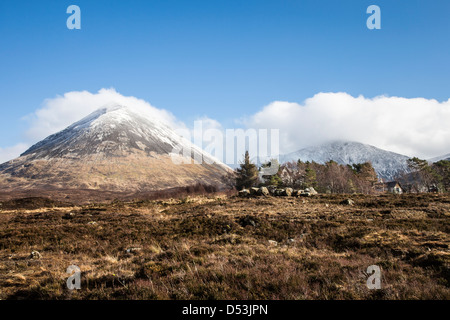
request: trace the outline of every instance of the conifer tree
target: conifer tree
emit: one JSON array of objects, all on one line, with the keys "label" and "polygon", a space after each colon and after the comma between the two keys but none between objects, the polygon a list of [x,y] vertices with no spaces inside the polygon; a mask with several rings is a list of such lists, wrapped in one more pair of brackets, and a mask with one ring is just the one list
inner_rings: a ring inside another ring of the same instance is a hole
[{"label": "conifer tree", "polygon": [[236,168],[236,187],[238,191],[244,188],[250,188],[258,183],[258,170],[255,164],[250,161],[249,151],[245,151],[244,162],[240,164],[240,168]]}]

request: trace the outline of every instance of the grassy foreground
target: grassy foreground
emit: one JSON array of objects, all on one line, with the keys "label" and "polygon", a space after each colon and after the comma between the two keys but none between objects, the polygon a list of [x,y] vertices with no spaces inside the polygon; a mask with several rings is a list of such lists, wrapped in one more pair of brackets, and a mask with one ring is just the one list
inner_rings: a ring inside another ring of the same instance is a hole
[{"label": "grassy foreground", "polygon": [[[151,201],[74,206],[40,200],[3,202],[0,206],[0,299],[450,299],[450,195],[425,194],[396,196],[322,195],[312,198],[244,198],[217,196]],[[369,290],[366,285],[366,270],[369,265],[378,265],[381,269],[381,290]],[[81,270],[81,290],[69,290],[65,283],[70,275],[65,272],[69,265],[77,265]],[[348,197],[355,201],[354,205],[339,204]],[[30,257],[31,251],[39,251],[40,257]]]}]

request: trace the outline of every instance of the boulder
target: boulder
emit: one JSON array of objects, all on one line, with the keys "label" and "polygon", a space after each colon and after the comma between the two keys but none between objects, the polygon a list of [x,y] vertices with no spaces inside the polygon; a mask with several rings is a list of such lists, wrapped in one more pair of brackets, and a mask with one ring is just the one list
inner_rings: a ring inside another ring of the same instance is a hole
[{"label": "boulder", "polygon": [[41,259],[42,256],[41,255],[38,251],[32,251],[29,257],[31,259]]},{"label": "boulder", "polygon": [[352,206],[354,205],[354,201],[351,199],[347,199],[340,202],[340,204],[344,205],[348,205]]},{"label": "boulder", "polygon": [[293,192],[293,189],[291,188],[285,188],[283,194],[283,196],[291,196]]},{"label": "boulder", "polygon": [[238,192],[238,195],[241,197],[248,197],[250,195],[250,191],[247,189],[242,189],[242,190]]},{"label": "boulder", "polygon": [[257,194],[263,196],[269,196],[270,194],[269,190],[267,189],[269,188],[264,187],[260,187]]},{"label": "boulder", "polygon": [[273,195],[276,196],[283,196],[285,191],[284,189],[275,189]]},{"label": "boulder", "polygon": [[305,191],[306,192],[308,192],[312,195],[316,195],[319,193],[312,187],[308,187],[310,188],[306,188]]},{"label": "boulder", "polygon": [[259,188],[255,187],[253,187],[249,189],[250,193],[250,195],[257,195],[259,190]]},{"label": "boulder", "polygon": [[269,192],[271,195],[275,195],[275,191],[277,190],[277,187],[273,185],[269,185],[268,187],[267,185],[267,188]]}]

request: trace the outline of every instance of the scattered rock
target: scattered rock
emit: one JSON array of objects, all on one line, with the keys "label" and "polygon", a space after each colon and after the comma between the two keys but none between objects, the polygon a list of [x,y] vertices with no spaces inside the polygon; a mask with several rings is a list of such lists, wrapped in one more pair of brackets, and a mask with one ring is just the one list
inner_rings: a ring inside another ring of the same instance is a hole
[{"label": "scattered rock", "polygon": [[310,195],[316,195],[319,193],[312,187],[308,187],[310,188],[306,188],[305,191],[306,192],[310,193]]},{"label": "scattered rock", "polygon": [[250,191],[247,189],[242,189],[242,190],[238,192],[238,195],[241,197],[248,197],[250,195]]},{"label": "scattered rock", "polygon": [[304,190],[300,190],[302,189],[298,190],[294,190],[292,193],[292,196],[299,197],[300,197],[303,192],[304,194]]},{"label": "scattered rock", "polygon": [[275,195],[273,196],[282,196],[284,192],[284,189],[276,189],[273,194]]},{"label": "scattered rock", "polygon": [[269,196],[270,194],[269,190],[267,189],[269,188],[264,187],[260,187],[258,191],[258,195],[265,196]]},{"label": "scattered rock", "polygon": [[268,187],[267,185],[267,188],[269,192],[271,195],[275,195],[275,191],[277,190],[277,187],[273,185],[269,185]]},{"label": "scattered rock", "polygon": [[243,227],[250,226],[248,225],[255,227],[258,225],[258,220],[251,216],[246,215],[248,216],[243,217],[239,220],[239,224]]},{"label": "scattered rock", "polygon": [[42,256],[41,255],[38,251],[32,251],[29,257],[31,259],[41,259]]},{"label": "scattered rock", "polygon": [[97,222],[95,221],[91,221],[87,223],[90,225],[97,225]]},{"label": "scattered rock", "polygon": [[269,244],[273,246],[277,246],[278,242],[277,244],[277,241],[272,240],[268,240]]},{"label": "scattered rock", "polygon": [[353,206],[355,202],[351,199],[347,199],[342,201],[339,203],[343,205],[348,205]]},{"label": "scattered rock", "polygon": [[128,253],[136,253],[141,251],[143,249],[139,247],[130,247],[132,248],[127,248],[126,251]]},{"label": "scattered rock", "polygon": [[63,216],[62,215],[62,219],[72,219],[75,215],[75,213],[73,212],[69,212],[71,213],[68,213]]},{"label": "scattered rock", "polygon": [[293,192],[293,189],[291,188],[286,188],[285,190],[284,188],[283,196],[291,196]]},{"label": "scattered rock", "polygon": [[275,196],[291,196],[293,191],[293,189],[291,188],[286,188],[282,189],[276,189],[273,194]]}]

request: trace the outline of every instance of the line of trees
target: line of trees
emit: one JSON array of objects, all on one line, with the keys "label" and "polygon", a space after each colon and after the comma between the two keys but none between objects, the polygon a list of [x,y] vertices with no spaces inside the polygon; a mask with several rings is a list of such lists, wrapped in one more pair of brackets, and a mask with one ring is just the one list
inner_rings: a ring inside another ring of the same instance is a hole
[{"label": "line of trees", "polygon": [[304,162],[300,161],[294,162],[289,162],[280,166],[279,172],[267,183],[272,184],[277,181],[277,186],[290,187],[297,189],[303,189],[309,187],[314,187],[318,192],[325,193],[353,193],[355,192],[368,194],[374,192],[374,186],[378,181],[377,175],[371,163],[369,162],[350,165],[341,165],[334,161],[329,161],[324,164],[312,162]]},{"label": "line of trees", "polygon": [[450,160],[442,160],[431,164],[426,160],[415,157],[408,160],[407,161],[410,172],[400,175],[397,180],[401,183],[404,190],[408,192],[450,192]]},{"label": "line of trees", "polygon": [[[290,187],[296,189],[304,189],[310,186],[322,193],[361,193],[368,194],[375,193],[378,180],[377,174],[370,162],[347,165],[343,165],[331,160],[323,164],[312,162],[295,161],[286,163],[280,166],[277,174],[259,178],[259,170],[257,166],[250,161],[250,156],[247,150],[244,160],[235,171],[233,176],[228,180],[239,190],[255,186],[272,185],[279,187]],[[444,160],[431,164],[415,157],[408,160],[408,165],[410,172],[399,175],[396,179],[400,184],[404,192],[450,192],[450,161]],[[272,164],[278,160],[272,160],[269,164],[263,164],[262,167]]]},{"label": "line of trees", "polygon": [[263,176],[263,179],[259,179],[259,172],[257,166],[250,161],[250,157],[248,151],[244,155],[244,160],[235,171],[235,185],[238,190],[255,186],[268,185],[273,185],[279,187],[290,187],[296,189],[304,189],[308,187],[314,187],[318,192],[327,193],[351,193],[355,192],[364,193],[372,193],[374,189],[374,184],[378,181],[376,173],[370,162],[350,165],[341,165],[334,161],[330,161],[324,164],[320,164],[313,162],[289,162],[280,166],[277,174],[268,176]]}]

